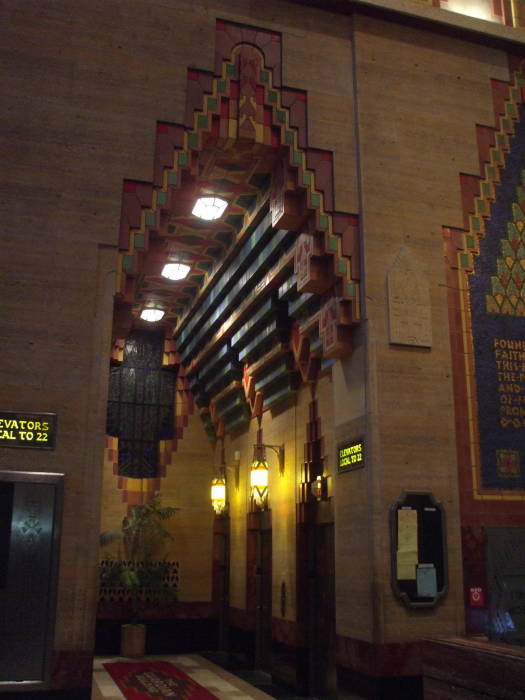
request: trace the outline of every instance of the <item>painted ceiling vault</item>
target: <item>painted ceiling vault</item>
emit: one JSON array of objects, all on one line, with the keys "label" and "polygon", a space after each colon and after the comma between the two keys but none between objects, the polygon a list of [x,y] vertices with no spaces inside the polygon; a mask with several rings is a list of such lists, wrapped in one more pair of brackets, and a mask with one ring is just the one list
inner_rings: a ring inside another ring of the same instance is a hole
[{"label": "painted ceiling vault", "polygon": [[[334,210],[332,153],[311,147],[307,141],[306,92],[281,86],[281,35],[273,32],[218,20],[216,28],[216,58],[214,74],[192,68],[188,70],[186,124],[158,123],[152,183],[125,181],[123,189],[119,261],[114,330],[116,342],[113,358],[118,363],[124,339],[132,328],[145,327],[139,313],[146,306],[163,308],[166,342],[165,363],[177,367],[179,386],[193,395],[211,439],[240,428],[253,416],[292,396],[302,381],[312,381],[338,357],[351,351],[351,329],[359,320],[359,260],[357,216]],[[203,221],[191,213],[197,197],[214,194],[228,201],[226,212],[217,221]],[[186,279],[174,282],[160,276],[164,263],[185,262],[191,269]]]}]

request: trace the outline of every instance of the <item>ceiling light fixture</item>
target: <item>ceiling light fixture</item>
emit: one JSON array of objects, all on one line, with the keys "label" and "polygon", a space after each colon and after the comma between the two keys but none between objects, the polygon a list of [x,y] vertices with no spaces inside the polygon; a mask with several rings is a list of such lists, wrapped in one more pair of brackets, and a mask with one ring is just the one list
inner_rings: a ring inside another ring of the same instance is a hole
[{"label": "ceiling light fixture", "polygon": [[162,319],[165,313],[164,310],[157,308],[150,307],[142,310],[140,318],[148,322],[156,322]]},{"label": "ceiling light fixture", "polygon": [[186,278],[191,268],[188,264],[177,262],[174,262],[165,264],[162,270],[161,275],[166,278],[175,281],[182,280]]},{"label": "ceiling light fixture", "polygon": [[191,214],[205,220],[215,220],[220,218],[223,214],[228,204],[228,202],[220,198],[212,196],[205,197],[201,197],[197,200]]}]

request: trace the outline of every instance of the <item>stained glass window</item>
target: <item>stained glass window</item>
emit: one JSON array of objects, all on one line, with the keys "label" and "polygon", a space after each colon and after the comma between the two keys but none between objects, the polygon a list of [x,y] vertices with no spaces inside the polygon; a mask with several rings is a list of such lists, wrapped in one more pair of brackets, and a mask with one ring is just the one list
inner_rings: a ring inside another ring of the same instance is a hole
[{"label": "stained glass window", "polygon": [[119,438],[118,473],[122,476],[137,478],[153,478],[158,476],[158,462],[159,440],[169,439],[173,437],[173,414],[175,375],[171,370],[162,368],[163,334],[144,331],[132,331],[125,342],[123,361],[119,367],[111,367],[107,420],[107,434]]}]

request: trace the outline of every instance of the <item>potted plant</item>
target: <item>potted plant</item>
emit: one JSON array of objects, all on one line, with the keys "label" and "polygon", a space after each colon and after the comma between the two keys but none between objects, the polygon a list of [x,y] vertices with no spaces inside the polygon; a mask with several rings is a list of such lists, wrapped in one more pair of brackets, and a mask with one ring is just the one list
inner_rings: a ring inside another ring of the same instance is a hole
[{"label": "potted plant", "polygon": [[100,544],[103,549],[119,543],[119,556],[109,555],[100,570],[100,583],[102,587],[123,589],[129,602],[130,622],[121,626],[121,655],[126,656],[143,656],[145,647],[145,625],[139,623],[140,604],[143,599],[152,602],[170,602],[176,599],[177,591],[175,587],[166,584],[165,579],[169,566],[167,562],[158,558],[163,544],[168,540],[174,540],[171,534],[164,525],[179,509],[171,506],[162,506],[158,493],[148,503],[141,506],[133,506],[128,515],[123,518],[121,530],[104,531],[100,536]]}]

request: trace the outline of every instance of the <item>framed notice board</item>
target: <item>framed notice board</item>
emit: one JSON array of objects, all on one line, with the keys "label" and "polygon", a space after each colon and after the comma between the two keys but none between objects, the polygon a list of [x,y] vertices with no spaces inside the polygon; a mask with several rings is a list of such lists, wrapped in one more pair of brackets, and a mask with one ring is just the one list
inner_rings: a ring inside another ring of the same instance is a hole
[{"label": "framed notice board", "polygon": [[391,555],[392,587],[394,593],[407,607],[433,607],[446,595],[448,588],[447,555],[446,546],[445,513],[440,503],[436,501],[431,492],[404,491],[396,502],[390,507]]}]

